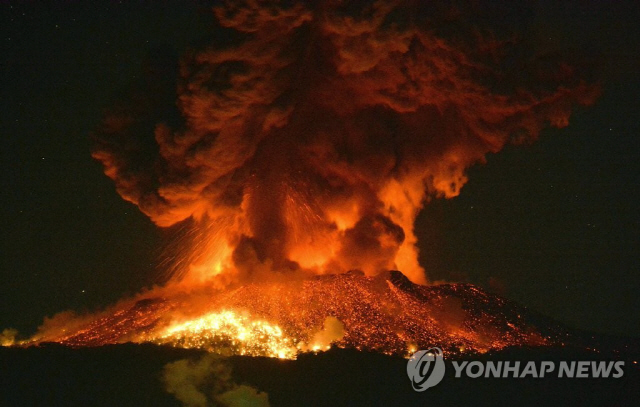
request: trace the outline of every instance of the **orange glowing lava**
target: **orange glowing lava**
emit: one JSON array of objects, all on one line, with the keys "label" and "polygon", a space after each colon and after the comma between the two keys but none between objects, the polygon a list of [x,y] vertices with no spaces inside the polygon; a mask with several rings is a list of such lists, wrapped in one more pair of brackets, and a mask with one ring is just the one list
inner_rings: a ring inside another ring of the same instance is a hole
[{"label": "orange glowing lava", "polygon": [[184,293],[162,298],[168,291],[153,293],[151,297],[131,301],[85,322],[71,332],[41,333],[25,345],[53,341],[73,346],[98,346],[106,344],[129,342],[150,342],[180,347],[206,349],[215,353],[293,358],[300,352],[325,350],[333,345],[405,356],[416,349],[437,345],[452,353],[479,352],[511,346],[540,346],[561,343],[565,335],[561,329],[550,326],[538,326],[536,318],[525,309],[470,285],[461,284],[433,286],[422,286],[412,283],[399,272],[389,272],[376,277],[368,277],[358,272],[321,276],[298,280],[253,283],[227,290]]}]

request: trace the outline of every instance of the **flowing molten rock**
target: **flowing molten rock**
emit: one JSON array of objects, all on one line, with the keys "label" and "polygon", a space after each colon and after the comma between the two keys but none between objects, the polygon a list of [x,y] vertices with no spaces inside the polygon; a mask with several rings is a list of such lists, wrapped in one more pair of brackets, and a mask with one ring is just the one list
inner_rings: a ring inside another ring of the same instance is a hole
[{"label": "flowing molten rock", "polygon": [[199,348],[223,354],[240,354],[292,358],[300,351],[316,351],[328,349],[329,344],[404,356],[418,349],[437,345],[452,353],[477,352],[501,349],[508,346],[529,346],[560,345],[566,338],[562,329],[551,325],[520,306],[467,284],[449,284],[433,286],[415,285],[397,270],[371,278],[359,272],[314,277],[294,282],[265,282],[249,284],[214,295],[203,295],[194,301],[194,294],[172,298],[152,297],[126,302],[104,314],[85,321],[70,332],[59,331],[51,336],[38,337],[37,342],[53,341],[72,346],[95,346],[126,342],[152,342],[190,348]]}]

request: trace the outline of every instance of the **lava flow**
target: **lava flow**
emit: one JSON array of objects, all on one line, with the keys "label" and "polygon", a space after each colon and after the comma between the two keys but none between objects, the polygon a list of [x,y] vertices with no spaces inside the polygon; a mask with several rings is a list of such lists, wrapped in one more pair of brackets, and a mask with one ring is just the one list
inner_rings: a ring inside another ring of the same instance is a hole
[{"label": "lava flow", "polygon": [[[175,67],[161,60],[133,90],[132,95],[108,111],[94,135],[93,157],[101,162],[122,198],[138,206],[158,226],[188,230],[173,246],[168,284],[124,301],[99,315],[72,318],[54,317],[27,344],[55,341],[73,346],[93,346],[130,341],[209,349],[215,352],[293,358],[301,351],[317,351],[335,345],[402,355],[420,347],[439,345],[450,352],[483,351],[513,345],[542,345],[562,342],[562,334],[546,331],[530,321],[523,309],[468,284],[429,285],[426,271],[419,265],[415,218],[430,199],[456,197],[467,180],[465,170],[511,143],[533,143],[545,126],[565,127],[574,106],[592,104],[599,90],[581,81],[576,68],[532,51],[502,21],[503,40],[486,25],[492,9],[473,5],[464,10],[426,2],[228,2],[214,9],[216,21],[211,45],[189,51]],[[172,73],[176,78],[173,86],[164,87]]]},{"label": "lava flow", "polygon": [[[400,272],[392,271],[370,278],[359,272],[321,276],[294,282],[253,283],[207,296],[201,293],[196,301],[193,294],[171,298],[151,297],[132,301],[93,319],[72,330],[36,337],[35,342],[55,341],[71,346],[92,346],[128,342],[150,342],[189,348],[199,348],[218,353],[293,358],[300,352],[327,350],[332,343],[339,346],[405,356],[420,348],[438,345],[450,353],[481,352],[512,346],[533,346],[558,345],[567,339],[565,331],[548,324],[540,326],[540,319],[522,307],[468,284],[452,284],[422,286],[412,283]],[[206,301],[195,308],[194,302]]]}]

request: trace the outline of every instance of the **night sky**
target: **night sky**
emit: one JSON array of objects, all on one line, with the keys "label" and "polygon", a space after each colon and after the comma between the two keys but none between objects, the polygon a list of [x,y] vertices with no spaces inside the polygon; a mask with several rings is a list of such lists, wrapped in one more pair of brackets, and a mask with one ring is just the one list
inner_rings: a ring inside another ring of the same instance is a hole
[{"label": "night sky", "polygon": [[[36,6],[5,3],[0,8],[2,29],[0,142],[1,148],[0,328],[13,327],[25,334],[33,333],[44,317],[68,309],[79,311],[96,310],[160,281],[159,255],[171,232],[158,229],[137,207],[122,200],[98,163],[90,158],[90,135],[107,107],[143,74],[145,63],[158,58],[177,58],[189,45],[209,34],[212,17],[208,7],[193,4],[156,7],[106,2],[102,5]],[[509,147],[469,171],[469,181],[458,198],[432,201],[419,216],[416,229],[423,264],[432,280],[473,282],[577,328],[622,335],[640,336],[640,276],[638,272],[640,248],[640,217],[637,204],[640,197],[640,77],[640,31],[637,27],[640,7],[631,1],[605,5],[577,2],[540,2],[532,10],[538,46],[582,56],[585,63],[594,65],[595,77],[602,83],[603,93],[594,107],[578,109],[567,128],[545,130],[537,144]]]}]

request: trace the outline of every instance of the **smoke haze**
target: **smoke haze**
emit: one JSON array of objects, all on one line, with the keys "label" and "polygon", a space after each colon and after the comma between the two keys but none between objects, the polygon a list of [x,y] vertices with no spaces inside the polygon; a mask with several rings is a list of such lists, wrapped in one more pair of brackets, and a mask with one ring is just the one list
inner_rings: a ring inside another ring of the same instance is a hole
[{"label": "smoke haze", "polygon": [[212,354],[207,354],[197,360],[183,359],[166,364],[163,371],[163,380],[165,384],[166,391],[172,394],[186,407],[203,407],[212,406],[235,407],[269,407],[268,395],[246,385],[238,385],[233,381],[231,368],[222,357]]}]

